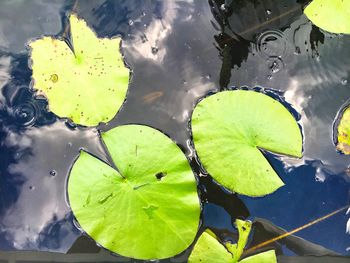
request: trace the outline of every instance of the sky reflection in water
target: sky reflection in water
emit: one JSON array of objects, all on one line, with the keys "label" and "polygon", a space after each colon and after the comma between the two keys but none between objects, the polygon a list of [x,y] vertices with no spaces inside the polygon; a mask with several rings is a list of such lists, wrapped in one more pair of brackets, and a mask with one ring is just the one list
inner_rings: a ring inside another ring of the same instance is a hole
[{"label": "sky reflection in water", "polygon": [[[204,204],[203,226],[209,226],[219,230],[234,233],[232,219],[238,216],[262,217],[287,230],[295,228],[348,204],[350,179],[346,172],[350,158],[336,152],[333,142],[333,122],[338,112],[350,98],[350,36],[337,36],[317,31],[301,12],[302,5],[293,1],[269,1],[255,5],[250,1],[236,7],[224,26],[220,28],[220,12],[217,7],[219,1],[194,1],[136,1],[78,1],[77,12],[102,37],[123,36],[122,52],[133,73],[126,102],[116,117],[107,125],[101,125],[101,130],[107,130],[121,124],[132,123],[146,124],[161,130],[174,139],[185,151],[197,173],[203,172],[196,162],[191,142],[188,123],[194,106],[198,100],[207,94],[227,87],[256,86],[273,90],[300,114],[304,135],[304,159],[298,160],[267,154],[268,158],[286,184],[273,194],[262,198],[239,197],[214,186],[212,181],[200,178],[200,190],[213,187],[215,195],[207,195],[208,203]],[[0,134],[0,250],[27,249],[66,252],[80,235],[67,204],[65,186],[69,170],[82,147],[102,159],[106,159],[95,129],[75,127],[47,112],[45,99],[36,97],[29,91],[31,74],[28,64],[28,50],[25,45],[29,40],[44,35],[60,35],[67,21],[66,16],[73,6],[71,1],[8,1],[0,4]],[[341,213],[329,219],[299,233],[299,236],[345,255],[350,253],[346,250],[350,245],[350,236],[346,232],[347,215]],[[230,42],[228,51],[222,43],[225,36]],[[226,61],[231,63],[227,69]]]}]

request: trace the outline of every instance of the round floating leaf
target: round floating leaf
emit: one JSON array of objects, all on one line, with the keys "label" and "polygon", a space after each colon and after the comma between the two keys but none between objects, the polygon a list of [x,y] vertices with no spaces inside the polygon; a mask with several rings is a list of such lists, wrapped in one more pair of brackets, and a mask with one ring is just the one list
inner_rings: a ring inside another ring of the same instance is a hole
[{"label": "round floating leaf", "polygon": [[247,221],[240,220],[236,220],[236,224],[239,232],[239,239],[237,244],[226,243],[224,247],[218,240],[214,233],[207,229],[200,237],[194,247],[188,261],[190,263],[210,263],[214,262],[227,263],[234,263],[238,262],[243,263],[277,263],[277,261],[274,250],[272,250],[265,252],[240,260],[243,250],[246,245],[247,241],[251,228],[251,222]]},{"label": "round floating leaf", "polygon": [[343,153],[349,155],[350,153],[350,108],[347,108],[343,113],[340,120],[339,124],[337,128],[337,138],[338,144],[337,142],[336,148]]},{"label": "round floating leaf", "polygon": [[302,135],[297,123],[290,112],[279,102],[261,93],[243,90],[236,90],[217,93],[202,100],[196,107],[192,116],[192,130],[195,147],[201,161],[205,168],[216,181],[229,189],[238,193],[253,196],[262,196],[273,192],[284,184],[262,154],[261,149],[277,153],[298,157],[302,156]]},{"label": "round floating leaf", "polygon": [[317,26],[327,31],[334,33],[339,33],[350,34],[350,0],[313,0],[304,10],[305,15]]},{"label": "round floating leaf", "polygon": [[87,153],[82,152],[72,168],[68,183],[68,192],[70,204],[76,218],[83,229],[97,242],[109,250],[124,256],[141,259],[158,259],[171,257],[185,250],[193,241],[197,233],[200,213],[200,207],[194,175],[185,156],[175,143],[162,133],[152,128],[140,125],[125,125],[113,129],[103,134],[102,137],[115,163],[118,167],[119,172]]},{"label": "round floating leaf", "polygon": [[49,107],[51,111],[61,117],[70,117],[75,123],[87,126],[94,126],[101,122],[107,122],[113,118],[121,106],[125,98],[127,90],[129,78],[129,69],[125,67],[122,56],[119,50],[121,40],[118,38],[111,39],[105,38],[98,38],[95,34],[87,25],[85,21],[78,19],[75,15],[71,15],[69,20],[71,29],[72,41],[74,49],[74,54],[65,41],[49,37],[44,37],[35,41],[30,43],[33,75],[35,89],[44,94],[48,99]]}]

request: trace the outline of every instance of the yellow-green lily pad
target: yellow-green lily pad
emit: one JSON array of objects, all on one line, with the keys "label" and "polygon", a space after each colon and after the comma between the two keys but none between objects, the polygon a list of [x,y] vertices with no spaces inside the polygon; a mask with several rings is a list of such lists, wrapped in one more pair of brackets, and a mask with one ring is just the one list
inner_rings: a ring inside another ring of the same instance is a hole
[{"label": "yellow-green lily pad", "polygon": [[200,204],[197,192],[196,180],[186,157],[177,145],[170,139],[159,131],[149,127],[140,125],[123,125],[102,134],[102,138],[109,151],[114,163],[118,166],[118,171],[86,152],[82,152],[72,168],[68,181],[68,195],[71,208],[82,229],[98,243],[109,250],[127,257],[147,260],[169,258],[182,252],[193,242],[198,230],[200,214]]},{"label": "yellow-green lily pad", "polygon": [[188,263],[211,263],[215,262],[226,263],[277,263],[276,256],[274,250],[270,250],[244,259],[241,259],[242,254],[247,242],[248,237],[251,229],[251,222],[241,220],[237,219],[236,223],[239,233],[239,238],[237,244],[226,243],[224,247],[218,240],[218,239],[214,233],[207,229],[199,238],[194,247],[189,258]]},{"label": "yellow-green lily pad", "polygon": [[57,115],[61,117],[67,117],[73,120],[77,124],[88,126],[94,126],[102,122],[108,122],[115,116],[125,99],[129,80],[129,70],[125,65],[120,50],[121,38],[98,38],[94,32],[88,27],[85,21],[72,14],[69,19],[74,53],[64,40],[51,37],[44,37],[30,43],[32,65],[34,84],[34,88],[40,93],[44,94],[48,99],[49,109]]},{"label": "yellow-green lily pad", "polygon": [[304,10],[305,15],[310,19],[312,23],[326,31],[333,33],[337,33],[350,34],[350,0],[313,0]]},{"label": "yellow-green lily pad", "polygon": [[232,191],[249,196],[262,196],[273,192],[284,184],[264,156],[261,150],[271,151],[275,153],[297,157],[302,157],[302,137],[300,129],[292,114],[279,102],[264,94],[254,91],[237,90],[220,92],[204,99],[197,104],[192,115],[192,130],[194,145],[200,160],[208,172],[216,181]]},{"label": "yellow-green lily pad", "polygon": [[339,123],[337,129],[337,143],[336,148],[341,152],[349,156],[350,152],[350,108],[346,108],[342,115]]}]

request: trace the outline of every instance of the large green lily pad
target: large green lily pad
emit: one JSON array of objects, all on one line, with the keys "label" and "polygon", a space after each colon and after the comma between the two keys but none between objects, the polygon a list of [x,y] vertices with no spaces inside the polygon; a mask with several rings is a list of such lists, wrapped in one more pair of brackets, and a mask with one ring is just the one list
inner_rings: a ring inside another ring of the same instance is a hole
[{"label": "large green lily pad", "polygon": [[280,154],[298,157],[302,157],[302,136],[298,124],[292,115],[282,104],[268,96],[258,92],[243,90],[221,92],[206,98],[199,103],[194,110],[192,117],[192,131],[195,148],[204,167],[217,182],[229,189],[238,193],[251,196],[262,196],[273,192],[284,184],[262,153],[260,149]]},{"label": "large green lily pad", "polygon": [[247,221],[236,220],[236,224],[239,232],[239,239],[237,244],[226,243],[224,247],[219,241],[217,237],[210,230],[206,230],[199,238],[192,251],[188,261],[190,263],[210,263],[214,262],[227,263],[234,263],[238,262],[243,263],[277,263],[276,256],[274,250],[271,250],[240,260],[250,232],[251,228],[251,223]]},{"label": "large green lily pad", "polygon": [[129,257],[140,259],[159,259],[171,257],[183,251],[193,242],[198,229],[200,213],[200,205],[198,197],[195,178],[186,158],[178,146],[166,136],[160,132],[147,126],[137,125],[125,125],[113,129],[103,134],[102,138],[118,168],[119,172],[98,159],[85,152],[81,152],[71,171],[68,183],[68,192],[70,205],[77,220],[81,226],[95,241],[113,252]]},{"label": "large green lily pad", "polygon": [[349,155],[350,153],[350,107],[346,108],[342,115],[339,123],[337,129],[337,143],[336,148],[343,153]]},{"label": "large green lily pad", "polygon": [[34,86],[37,90],[48,98],[49,109],[57,115],[61,117],[70,117],[75,123],[87,126],[94,126],[101,122],[106,122],[112,119],[118,111],[124,101],[126,95],[129,79],[129,70],[124,64],[122,55],[119,50],[121,39],[117,38],[110,39],[106,38],[98,38],[94,32],[89,28],[84,20],[78,19],[76,15],[71,15],[69,20],[70,24],[74,54],[65,41],[51,37],[44,37],[35,41],[30,43]]},{"label": "large green lily pad", "polygon": [[350,0],[313,0],[304,10],[305,15],[317,26],[329,32],[336,33],[350,34]]}]

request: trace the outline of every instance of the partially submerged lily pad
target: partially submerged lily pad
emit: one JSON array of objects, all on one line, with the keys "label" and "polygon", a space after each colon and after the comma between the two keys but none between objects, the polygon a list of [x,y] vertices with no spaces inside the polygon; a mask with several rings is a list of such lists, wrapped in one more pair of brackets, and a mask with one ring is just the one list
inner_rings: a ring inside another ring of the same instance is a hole
[{"label": "partially submerged lily pad", "polygon": [[342,115],[339,123],[337,129],[337,143],[336,148],[343,153],[349,155],[350,153],[350,107],[346,108]]},{"label": "partially submerged lily pad", "polygon": [[202,233],[194,247],[192,252],[188,260],[188,263],[204,263],[221,262],[223,263],[228,262],[232,262],[234,256],[229,252],[227,250],[217,239],[215,235],[210,230],[206,230],[206,231]]},{"label": "partially submerged lily pad", "polygon": [[273,192],[284,184],[265,158],[261,149],[275,153],[297,157],[302,157],[302,136],[298,124],[292,115],[282,104],[268,96],[258,92],[242,90],[220,92],[206,98],[199,103],[194,110],[192,117],[192,129],[195,148],[203,165],[209,173],[216,181],[229,189],[238,193],[253,196],[262,196]]},{"label": "partially submerged lily pad", "polygon": [[313,24],[329,32],[333,33],[337,33],[350,34],[350,0],[313,0],[304,10],[305,15],[311,20]]},{"label": "partially submerged lily pad", "polygon": [[146,126],[138,125],[125,125],[113,129],[103,134],[102,137],[115,163],[118,167],[119,172],[98,159],[85,152],[81,152],[71,171],[68,183],[68,192],[70,205],[77,220],[81,226],[95,241],[113,252],[129,257],[140,259],[159,259],[171,257],[185,250],[193,241],[197,233],[200,213],[200,207],[194,175],[185,156],[176,144],[161,132]]},{"label": "partially submerged lily pad", "polygon": [[70,48],[65,41],[51,37],[44,37],[35,41],[30,43],[33,75],[34,83],[34,88],[45,95],[48,99],[49,109],[58,116],[71,118],[75,123],[87,126],[94,126],[101,122],[106,122],[111,120],[118,111],[125,99],[129,80],[129,70],[124,64],[122,55],[119,50],[121,39],[117,38],[110,39],[106,38],[98,38],[94,32],[89,28],[84,20],[78,19],[76,15],[72,15],[69,17],[74,53]]},{"label": "partially submerged lily pad", "polygon": [[246,246],[248,236],[250,232],[251,228],[251,222],[241,220],[237,219],[236,223],[239,233],[239,239],[237,244],[225,243],[225,246],[220,243],[214,233],[212,233],[209,229],[202,233],[194,247],[188,261],[190,263],[210,263],[214,262],[227,263],[234,263],[238,262],[243,263],[276,263],[277,261],[276,256],[274,250],[271,250],[240,260],[245,246]]}]

